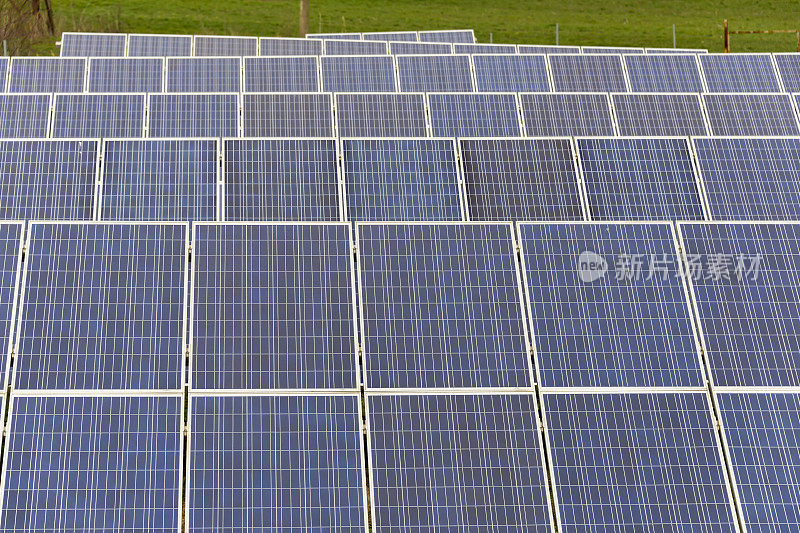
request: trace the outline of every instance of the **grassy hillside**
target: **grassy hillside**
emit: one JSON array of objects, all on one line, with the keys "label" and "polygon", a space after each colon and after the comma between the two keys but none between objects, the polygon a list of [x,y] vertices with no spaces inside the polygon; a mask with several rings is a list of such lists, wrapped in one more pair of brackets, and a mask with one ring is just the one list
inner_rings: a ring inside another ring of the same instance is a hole
[{"label": "grassy hillside", "polygon": [[[800,27],[800,2],[781,0],[661,0],[646,2],[639,0],[487,0],[311,0],[310,32],[323,32],[458,28],[474,28],[479,42],[488,42],[491,32],[494,42],[530,43],[555,43],[555,23],[560,24],[560,44],[624,45],[672,47],[672,23],[676,24],[678,46],[707,48],[712,51],[722,51],[722,19],[728,18],[731,29],[795,29]],[[299,1],[292,0],[53,0],[58,30],[143,32],[156,33],[231,34],[296,36]],[[795,36],[740,36],[732,36],[732,51],[795,51]],[[53,39],[44,39],[35,49],[40,53],[54,53]]]}]

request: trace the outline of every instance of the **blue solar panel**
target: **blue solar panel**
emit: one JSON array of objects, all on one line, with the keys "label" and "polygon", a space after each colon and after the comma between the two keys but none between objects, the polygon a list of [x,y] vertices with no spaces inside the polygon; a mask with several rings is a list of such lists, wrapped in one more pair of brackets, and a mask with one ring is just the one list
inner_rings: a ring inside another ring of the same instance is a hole
[{"label": "blue solar panel", "polygon": [[466,55],[443,55],[439,56],[423,55],[396,56],[398,76],[401,92],[474,92],[474,84],[470,57]]},{"label": "blue solar panel", "polygon": [[719,136],[723,135],[740,136],[790,135],[800,135],[800,129],[789,94],[703,94],[702,96],[711,129],[712,135]]},{"label": "blue solar panel", "polygon": [[683,93],[655,94],[651,93],[621,93],[611,95],[617,122],[619,134],[625,136],[684,136],[707,135],[708,131],[699,94]]},{"label": "blue solar panel", "polygon": [[576,143],[586,190],[590,216],[593,220],[696,220],[705,218],[687,138],[579,138]]},{"label": "blue solar panel", "polygon": [[163,92],[163,58],[147,58],[141,57],[139,58],[93,58],[89,60],[88,92],[94,93],[105,92],[121,93],[148,92]]},{"label": "blue solar panel", "polygon": [[28,57],[13,57],[10,66],[8,92],[15,93],[84,93],[86,65],[86,59],[82,58]]},{"label": "blue solar panel", "polygon": [[213,57],[224,56],[237,57],[246,56],[254,56],[258,55],[258,38],[254,37],[222,36],[194,36],[194,56],[201,56]]},{"label": "blue solar panel", "polygon": [[325,55],[340,55],[344,56],[349,55],[380,55],[388,53],[388,46],[386,42],[376,41],[332,40],[324,40]]},{"label": "blue solar panel", "polygon": [[800,276],[800,225],[791,224],[747,223],[679,224],[705,353],[715,386],[800,386]]},{"label": "blue solar panel", "polygon": [[317,92],[320,88],[318,59],[314,56],[297,56],[295,57],[252,57],[244,58],[244,91],[251,92]]},{"label": "blue solar panel", "polygon": [[630,224],[556,223],[552,224],[520,224],[519,229],[540,384],[544,387],[699,387],[704,385],[700,356],[675,239],[671,225],[667,223]]},{"label": "blue solar panel", "polygon": [[340,197],[337,152],[337,145],[335,139],[239,139],[224,141],[223,173],[224,177],[224,221],[340,221]]},{"label": "blue solar panel", "polygon": [[585,54],[644,54],[644,49],[635,47],[614,47],[592,46],[581,46],[581,52]]},{"label": "blue solar panel", "polygon": [[393,58],[389,56],[361,56],[355,57],[343,56],[335,57],[321,57],[322,90],[328,92],[396,92],[395,66]]},{"label": "blue solar panel", "polygon": [[433,137],[517,137],[522,135],[521,127],[516,96],[512,93],[466,93],[460,94],[448,93],[428,94],[429,112]]},{"label": "blue solar panel", "polygon": [[0,220],[93,220],[99,153],[99,144],[97,140],[15,140],[0,141]]},{"label": "blue solar panel", "polygon": [[558,92],[624,92],[628,91],[621,55],[584,55],[570,54],[566,55],[550,54],[548,58],[554,89]]},{"label": "blue solar panel", "polygon": [[418,32],[420,42],[440,42],[463,43],[474,43],[476,42],[473,30],[469,29],[470,30],[450,30],[428,31],[422,31]]},{"label": "blue solar panel", "polygon": [[393,55],[406,54],[434,54],[438,55],[445,54],[453,54],[453,45],[449,43],[430,43],[408,42],[389,42],[389,53]]},{"label": "blue solar panel", "polygon": [[697,59],[694,55],[668,54],[661,55],[653,54],[646,55],[628,55],[623,57],[631,89],[635,92],[650,92],[654,93],[669,92],[699,93],[704,91],[703,84]]},{"label": "blue solar panel", "polygon": [[194,228],[192,293],[191,389],[354,389],[358,387],[355,328],[354,283],[351,230],[348,223],[297,224],[253,223],[197,224]]},{"label": "blue solar panel", "polygon": [[540,45],[523,45],[519,44],[517,48],[519,54],[579,54],[581,51],[579,46]]},{"label": "blue solar panel", "polygon": [[734,393],[716,393],[724,439],[731,465],[734,487],[745,524],[750,531],[792,531],[800,528],[800,491],[797,481],[800,476],[800,449],[800,396],[796,393],[753,393],[738,392]]},{"label": "blue solar panel", "polygon": [[261,56],[317,56],[322,54],[323,41],[318,39],[282,38],[260,38],[259,51]]},{"label": "blue solar panel", "polygon": [[519,94],[522,119],[525,127],[526,135],[534,137],[553,136],[612,136],[616,134],[608,95],[597,93],[573,93],[545,94]]},{"label": "blue solar panel", "polygon": [[49,131],[51,95],[47,94],[0,94],[0,138],[15,138],[22,139],[48,137]]},{"label": "blue solar panel", "polygon": [[137,57],[169,57],[192,56],[192,43],[193,37],[190,35],[167,35],[145,34],[128,34],[128,48],[127,55]]},{"label": "blue solar panel", "polygon": [[23,397],[13,397],[4,471],[3,511],[0,527],[4,531],[27,532],[58,531],[151,531],[161,533],[178,531],[180,527],[182,447],[182,398],[178,396],[136,397]]},{"label": "blue solar panel", "polygon": [[702,180],[711,218],[719,220],[800,220],[800,138],[694,138],[693,143],[699,172]]},{"label": "blue solar panel", "polygon": [[567,138],[544,139],[460,139],[460,156],[465,187],[467,208],[470,220],[493,221],[526,220],[579,220],[584,218],[577,170],[571,141]]},{"label": "blue solar panel", "polygon": [[61,39],[60,54],[63,57],[120,57],[126,55],[126,49],[127,35],[123,33],[84,33],[64,32]]},{"label": "blue solar panel", "polygon": [[473,61],[478,92],[547,92],[551,90],[546,60],[543,55],[473,55]]},{"label": "blue solar panel", "polygon": [[697,57],[700,63],[708,92],[746,93],[751,92],[782,92],[782,88],[773,64],[771,54],[698,54]]},{"label": "blue solar panel", "polygon": [[484,43],[478,44],[470,44],[456,43],[453,45],[455,54],[517,54],[516,45],[510,44],[488,44]]},{"label": "blue solar panel", "polygon": [[345,186],[346,221],[418,221],[463,220],[462,205],[459,183],[454,139],[343,139],[342,144],[342,164]]},{"label": "blue solar panel", "polygon": [[239,92],[241,88],[241,75],[240,58],[234,57],[181,57],[177,58],[167,58],[167,92]]},{"label": "blue solar panel", "polygon": [[273,94],[243,94],[242,99],[242,129],[244,137],[334,137],[333,109],[331,94],[317,94],[305,93],[283,94],[271,93]]},{"label": "blue solar panel", "polygon": [[776,54],[773,55],[775,60],[778,73],[785,91],[793,93],[800,92],[800,54],[796,53],[784,54]]},{"label": "blue solar panel", "polygon": [[732,531],[739,531],[707,392],[681,393],[543,394],[543,405],[559,527],[563,531]]},{"label": "blue solar panel", "polygon": [[8,57],[0,57],[0,87],[4,92],[6,88],[7,75],[9,68],[9,63],[10,61]]},{"label": "blue solar panel", "polygon": [[322,39],[349,40],[361,40],[361,33],[306,33],[306,38]]},{"label": "blue solar panel", "polygon": [[188,455],[187,532],[218,531],[237,533],[286,530],[361,533],[367,532],[366,505],[359,397],[355,395],[327,396],[199,396],[190,398],[190,418],[191,430]]},{"label": "blue solar panel", "polygon": [[104,144],[99,215],[101,220],[128,221],[197,221],[217,219],[217,197],[219,154],[216,139],[149,140],[109,140]]},{"label": "blue solar panel", "polygon": [[54,101],[52,125],[52,138],[95,138],[118,137],[139,138],[144,136],[145,118],[145,94],[57,94]]},{"label": "blue solar panel", "polygon": [[149,98],[148,113],[148,136],[154,138],[195,137],[234,137],[239,135],[239,98],[237,94],[150,94]]},{"label": "blue solar panel", "polygon": [[31,223],[26,260],[25,286],[20,306],[20,320],[15,363],[15,389],[94,389],[178,389],[182,387],[185,327],[187,240],[187,224]]},{"label": "blue solar panel", "polygon": [[335,94],[337,133],[341,137],[427,137],[426,105],[423,93],[374,93],[354,94]]},{"label": "blue solar panel", "polygon": [[357,224],[360,304],[366,386],[371,389],[401,388],[529,387],[533,384],[524,319],[512,224]]},{"label": "blue solar panel", "polygon": [[645,54],[650,54],[707,54],[709,50],[704,49],[676,48],[645,48]]},{"label": "blue solar panel", "polygon": [[[0,224],[0,384],[4,389],[7,385],[6,376],[8,370],[13,337],[12,333],[16,312],[23,243],[23,224],[19,222],[8,222]],[[0,401],[0,408],[5,407]]]},{"label": "blue solar panel", "polygon": [[416,31],[401,31],[399,32],[379,32],[363,33],[362,36],[363,40],[368,41],[375,41],[414,42],[418,41],[418,36]]}]

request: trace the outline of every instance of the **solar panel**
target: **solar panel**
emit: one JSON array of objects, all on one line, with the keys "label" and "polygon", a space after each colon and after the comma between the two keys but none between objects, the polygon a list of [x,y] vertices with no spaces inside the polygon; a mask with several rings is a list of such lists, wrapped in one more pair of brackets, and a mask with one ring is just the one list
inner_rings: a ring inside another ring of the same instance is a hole
[{"label": "solar panel", "polygon": [[0,138],[36,138],[47,137],[49,132],[51,95],[47,94],[0,94]]},{"label": "solar panel", "polygon": [[592,46],[581,46],[581,52],[585,54],[644,54],[644,49],[637,47],[614,47]]},{"label": "solar panel", "polygon": [[522,135],[516,95],[512,93],[430,93],[428,97],[432,136],[437,137],[517,137]]},{"label": "solar panel", "polygon": [[455,54],[517,54],[516,45],[510,44],[488,44],[484,43],[478,44],[470,44],[456,43],[453,45]]},{"label": "solar panel", "polygon": [[738,531],[737,521],[709,400],[706,392],[675,393],[543,394],[543,405],[559,529],[566,531],[651,531],[684,529],[694,531]]},{"label": "solar panel", "polygon": [[546,59],[544,55],[473,55],[473,64],[478,92],[547,92],[551,91]]},{"label": "solar panel", "polygon": [[534,137],[557,136],[609,136],[616,135],[609,97],[605,94],[597,93],[561,93],[555,94],[539,93],[519,94],[521,114],[526,134]]},{"label": "solar panel", "polygon": [[244,91],[251,92],[315,92],[320,90],[319,68],[317,56],[272,57],[252,57],[244,58]]},{"label": "solar panel", "polygon": [[224,179],[224,221],[340,221],[341,199],[339,185],[337,143],[335,139],[229,139],[224,141],[223,173]]},{"label": "solar panel", "polygon": [[702,68],[703,75],[708,92],[744,93],[755,92],[783,92],[782,88],[773,64],[771,54],[699,54],[697,57]]},{"label": "solar panel", "polygon": [[103,149],[103,164],[99,210],[100,220],[125,221],[196,221],[217,219],[217,197],[219,152],[216,139],[136,140],[106,140]]},{"label": "solar panel", "polygon": [[705,49],[698,49],[676,48],[645,48],[645,53],[648,54],[701,54],[699,53],[707,54],[709,50]]},{"label": "solar panel", "polygon": [[363,40],[368,41],[384,41],[388,42],[392,41],[399,42],[414,42],[418,41],[418,36],[416,31],[402,31],[398,32],[373,32],[363,33],[362,36]]},{"label": "solar panel", "polygon": [[476,42],[473,30],[469,29],[470,30],[450,30],[428,31],[422,31],[418,32],[420,42],[440,42],[463,43],[474,43]]},{"label": "solar panel", "polygon": [[188,532],[213,531],[275,531],[287,528],[309,531],[328,531],[332,533],[362,533],[367,530],[365,480],[359,397],[355,395],[318,396],[266,396],[194,396],[190,398],[190,434],[187,477],[188,485],[186,523]]},{"label": "solar panel", "polygon": [[357,224],[360,309],[365,386],[370,389],[468,388],[483,387],[531,387],[533,382],[516,259],[513,226],[509,223],[482,224],[474,223],[408,223],[388,224]]},{"label": "solar panel", "polygon": [[192,41],[193,37],[190,35],[167,35],[145,34],[129,34],[127,56],[160,57],[169,57],[192,56]]},{"label": "solar panel", "polygon": [[796,53],[775,53],[774,57],[778,73],[785,91],[795,93],[800,91],[800,54]]},{"label": "solar panel", "polygon": [[422,93],[341,93],[335,95],[337,133],[342,137],[427,137],[426,112],[425,98]]},{"label": "solar panel", "polygon": [[343,139],[341,146],[342,167],[344,175],[345,188],[346,220],[355,221],[418,221],[463,220],[462,205],[459,182],[455,143],[453,139]]},{"label": "solar panel", "polygon": [[15,139],[0,141],[0,220],[92,220],[94,216],[95,190],[99,161],[99,142],[95,140],[30,140]]},{"label": "solar panel", "polygon": [[558,92],[627,92],[628,88],[620,55],[603,55],[549,54],[548,60],[554,88]]},{"label": "solar panel", "polygon": [[[23,222],[5,222],[0,224],[0,383],[5,388],[7,384],[6,377],[9,371],[9,363],[13,342],[13,330],[16,312],[16,304],[18,295],[23,248]],[[5,407],[0,401],[0,408]]]},{"label": "solar panel", "polygon": [[678,224],[686,259],[704,351],[714,386],[797,386],[800,382],[800,290],[798,286],[798,250],[800,246],[800,225],[792,223],[747,222],[743,223]]},{"label": "solar panel", "polygon": [[517,45],[517,53],[522,54],[580,54],[580,46],[539,45],[521,45]]},{"label": "solar panel", "polygon": [[258,48],[259,40],[255,37],[221,36],[194,36],[194,55],[210,57],[226,56],[230,57],[255,56],[259,55]]},{"label": "solar panel", "polygon": [[332,99],[330,94],[297,93],[273,94],[243,94],[242,102],[243,137],[334,137],[334,129]]},{"label": "solar panel", "polygon": [[237,94],[216,94],[150,94],[148,108],[148,136],[152,138],[200,137],[234,137],[239,135],[239,98]]},{"label": "solar panel", "polygon": [[33,223],[30,228],[26,257],[24,288],[20,305],[20,323],[17,337],[14,388],[30,390],[174,390],[182,388],[186,321],[185,317],[187,269],[188,224],[168,223]]},{"label": "solar panel", "polygon": [[702,96],[712,134],[716,136],[745,136],[800,135],[800,128],[789,94],[703,94]]},{"label": "solar panel", "polygon": [[86,65],[86,58],[29,57],[12,57],[10,65],[8,92],[15,93],[76,93],[84,92]]},{"label": "solar panel", "polygon": [[183,57],[179,58],[167,58],[167,92],[239,92],[241,88],[241,73],[240,58],[232,57]]},{"label": "solar panel", "polygon": [[388,53],[388,46],[386,42],[376,41],[331,40],[324,40],[325,55],[353,55],[357,56],[364,55],[379,55]]},{"label": "solar panel", "polygon": [[474,92],[474,84],[470,57],[466,55],[443,55],[439,56],[425,55],[396,55],[399,84],[401,92]]},{"label": "solar panel", "polygon": [[779,138],[696,138],[692,140],[698,168],[712,220],[800,220],[800,138]]},{"label": "solar panel", "polygon": [[7,78],[9,67],[9,63],[10,61],[8,57],[0,57],[0,89],[4,91],[6,90]]},{"label": "solar panel", "polygon": [[136,58],[90,58],[89,63],[88,92],[92,93],[113,92],[117,93],[150,92],[163,92],[163,58],[150,58],[138,57]]},{"label": "solar panel", "polygon": [[681,275],[682,270],[674,233],[670,223],[535,223],[519,225],[526,288],[540,385],[544,387],[703,387],[705,382],[685,284]]},{"label": "solar panel", "polygon": [[178,531],[181,525],[180,514],[182,483],[182,398],[177,396],[132,397],[128,396],[75,397],[57,396],[22,396],[11,399],[10,427],[4,464],[3,512],[0,526],[5,531]]},{"label": "solar panel", "polygon": [[529,394],[446,394],[412,395],[367,395],[370,459],[370,478],[373,527],[377,531],[433,531],[445,528],[454,530],[552,532],[553,527],[535,397]]},{"label": "solar panel", "polygon": [[126,49],[127,35],[123,33],[85,33],[65,32],[62,34],[60,56],[65,57],[103,57],[126,56]]},{"label": "solar panel", "polygon": [[708,135],[708,130],[699,95],[695,93],[621,93],[611,95],[619,134],[625,136],[675,136]]},{"label": "solar panel", "polygon": [[361,40],[361,33],[307,33],[306,38],[322,39],[349,40]]},{"label": "solar panel", "polygon": [[191,388],[239,390],[322,389],[358,389],[353,247],[349,223],[225,223],[221,224],[195,224],[194,229],[191,316]]},{"label": "solar panel", "polygon": [[483,221],[535,220],[579,220],[584,218],[576,164],[571,140],[567,138],[549,138],[545,139],[460,139],[460,157],[465,188],[467,209],[470,220]]},{"label": "solar panel", "polygon": [[56,94],[54,100],[52,126],[52,137],[63,138],[144,137],[146,94],[95,94]]},{"label": "solar panel", "polygon": [[725,445],[732,468],[733,485],[744,524],[751,530],[789,531],[800,527],[800,495],[796,481],[800,475],[800,464],[798,460],[798,443],[800,439],[800,398],[796,392],[743,392],[723,393],[716,393]]},{"label": "solar panel", "polygon": [[430,43],[408,42],[389,42],[389,53],[393,55],[408,54],[433,54],[437,55],[453,53],[453,45],[449,43]]},{"label": "solar panel", "polygon": [[576,142],[588,203],[590,218],[596,220],[696,220],[705,218],[692,159],[687,139],[674,137],[648,138],[578,138]]},{"label": "solar panel", "polygon": [[259,51],[261,56],[317,56],[323,53],[322,39],[282,38],[272,37],[268,38],[262,37],[259,41]]},{"label": "solar panel", "polygon": [[326,92],[393,92],[397,91],[394,60],[391,56],[325,56],[320,59],[321,64],[322,90]]},{"label": "solar panel", "polygon": [[666,54],[649,54],[647,55],[628,55],[623,57],[631,89],[635,92],[649,92],[654,93],[671,92],[696,93],[705,92],[696,55]]}]

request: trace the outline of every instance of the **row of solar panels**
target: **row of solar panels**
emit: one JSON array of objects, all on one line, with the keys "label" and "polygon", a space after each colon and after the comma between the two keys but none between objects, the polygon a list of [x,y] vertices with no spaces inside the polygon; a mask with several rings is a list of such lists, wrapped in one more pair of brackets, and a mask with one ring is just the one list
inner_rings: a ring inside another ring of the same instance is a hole
[{"label": "row of solar panels", "polygon": [[27,57],[0,58],[0,87],[11,93],[140,92],[315,92],[686,92],[800,92],[800,54],[627,55],[476,55],[338,56],[158,58],[63,58]]}]

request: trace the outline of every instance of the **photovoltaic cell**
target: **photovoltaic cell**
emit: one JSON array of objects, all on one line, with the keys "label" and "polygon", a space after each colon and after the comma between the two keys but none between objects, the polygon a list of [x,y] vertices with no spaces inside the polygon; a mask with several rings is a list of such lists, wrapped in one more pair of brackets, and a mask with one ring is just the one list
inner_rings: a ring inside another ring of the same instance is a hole
[{"label": "photovoltaic cell", "polygon": [[241,75],[240,58],[234,57],[181,57],[179,58],[167,58],[167,92],[197,92],[201,93],[216,92],[239,92],[241,88]]},{"label": "photovoltaic cell", "polygon": [[252,223],[230,224],[199,224],[194,227],[192,294],[191,389],[265,390],[290,389],[357,389],[358,383],[356,361],[353,250],[349,223],[298,224]]},{"label": "photovoltaic cell", "polygon": [[619,55],[606,55],[550,54],[548,59],[555,92],[624,92],[628,90],[621,58]]},{"label": "photovoltaic cell", "polygon": [[14,139],[0,141],[0,220],[93,220],[97,174],[99,142],[95,140],[27,140]]},{"label": "photovoltaic cell", "polygon": [[389,41],[402,42],[414,42],[418,41],[418,36],[416,31],[403,31],[399,32],[381,32],[363,33],[362,36],[363,40],[368,41],[384,41],[391,42]]},{"label": "photovoltaic cell", "polygon": [[187,224],[31,223],[27,249],[25,283],[20,306],[20,320],[15,363],[15,388],[31,390],[128,389],[174,390],[182,388],[186,294]]},{"label": "photovoltaic cell", "polygon": [[224,175],[224,221],[340,221],[340,198],[336,141],[332,139],[230,139],[224,141],[223,171]]},{"label": "photovoltaic cell", "polygon": [[7,75],[9,68],[9,61],[10,61],[8,57],[0,57],[0,88],[5,91],[7,79]]},{"label": "photovoltaic cell", "polygon": [[648,54],[646,55],[628,55],[623,57],[628,77],[632,91],[656,93],[667,92],[699,93],[704,91],[703,84],[697,60],[694,55],[676,54]]},{"label": "photovoltaic cell", "polygon": [[512,224],[468,224],[357,224],[360,302],[366,386],[370,389],[393,388],[416,388],[531,387],[532,380],[516,263]]},{"label": "photovoltaic cell", "polygon": [[759,136],[800,135],[800,129],[789,94],[703,94],[702,96],[711,129],[711,134],[717,136]]},{"label": "photovoltaic cell", "polygon": [[216,139],[195,139],[149,140],[109,140],[104,145],[103,169],[101,182],[100,219],[115,221],[212,221],[217,219],[217,193],[219,154]]},{"label": "photovoltaic cell", "polygon": [[163,91],[163,58],[150,58],[138,57],[136,58],[90,58],[89,66],[88,92],[93,93],[103,92],[120,93],[130,93],[139,92],[143,93]]},{"label": "photovoltaic cell", "polygon": [[529,394],[487,394],[481,395],[431,394],[427,395],[367,395],[370,460],[374,532],[381,533],[392,531],[435,531],[444,527],[452,530],[549,532],[553,529],[535,397]]},{"label": "photovoltaic cell", "polygon": [[192,56],[192,41],[193,37],[190,35],[165,35],[143,34],[128,34],[128,56],[147,57],[171,57]]},{"label": "photovoltaic cell", "polygon": [[261,56],[317,56],[322,55],[323,51],[322,40],[318,39],[278,38],[265,38],[260,38],[259,51]]},{"label": "photovoltaic cell", "polygon": [[519,94],[522,119],[528,136],[536,137],[555,136],[612,136],[616,134],[608,95],[599,93],[568,93],[552,94]]},{"label": "photovoltaic cell", "polygon": [[249,92],[316,92],[320,88],[318,60],[316,56],[297,56],[295,57],[252,57],[244,58],[244,91]]},{"label": "photovoltaic cell", "polygon": [[331,40],[324,40],[325,55],[353,55],[357,56],[364,55],[380,55],[388,53],[388,46],[386,42],[378,41]]},{"label": "photovoltaic cell", "polygon": [[231,57],[254,56],[258,56],[258,37],[210,36],[194,36],[194,55],[212,57],[227,56]]},{"label": "photovoltaic cell", "polygon": [[569,46],[547,45],[518,45],[517,48],[519,54],[580,54],[580,46]]},{"label": "photovoltaic cell", "polygon": [[439,42],[462,43],[476,43],[473,30],[469,30],[453,30],[431,31],[422,31],[418,32],[420,42]]},{"label": "photovoltaic cell", "polygon": [[20,279],[20,270],[23,242],[23,224],[19,222],[8,222],[0,224],[0,383],[3,387],[7,386],[6,376],[12,345],[12,329],[14,322],[16,304]]},{"label": "photovoltaic cell", "polygon": [[343,56],[329,57],[321,57],[322,90],[326,92],[396,92],[396,87],[394,59],[390,56]]},{"label": "photovoltaic cell", "polygon": [[516,96],[512,93],[469,93],[463,94],[441,93],[428,95],[429,112],[433,137],[517,137],[522,135]]},{"label": "photovoltaic cell", "polygon": [[590,216],[593,220],[696,220],[705,218],[687,138],[623,138],[576,138],[576,145],[582,168],[582,174],[586,190]]},{"label": "photovoltaic cell", "polygon": [[145,108],[145,94],[56,94],[53,108],[52,138],[97,138],[118,137],[139,138],[144,136]]},{"label": "photovoltaic cell", "polygon": [[84,91],[86,62],[84,58],[29,57],[28,57],[14,57],[11,61],[8,92],[15,93],[79,93]]},{"label": "photovoltaic cell", "polygon": [[785,91],[793,93],[800,92],[800,54],[794,53],[788,54],[773,54],[780,77]]},{"label": "photovoltaic cell", "polygon": [[437,55],[453,53],[453,45],[449,43],[430,43],[408,42],[389,42],[389,53],[393,55],[406,54],[433,54]]},{"label": "photovoltaic cell", "polygon": [[705,353],[715,386],[800,386],[800,289],[798,285],[800,245],[800,225],[789,223],[747,223],[678,224],[685,254]]},{"label": "photovoltaic cell", "polygon": [[125,56],[127,35],[122,33],[81,33],[65,32],[62,34],[60,56],[65,57],[106,57]]},{"label": "photovoltaic cell", "polygon": [[652,93],[622,93],[611,95],[617,122],[619,134],[625,136],[684,136],[707,135],[708,133],[701,102],[698,94],[684,93],[656,94]]},{"label": "photovoltaic cell", "polygon": [[662,531],[673,530],[731,532],[739,531],[708,398],[706,392],[686,393],[543,394],[543,405],[559,525],[564,531]]},{"label": "photovoltaic cell", "polygon": [[644,54],[644,48],[628,47],[601,47],[583,46],[581,49],[582,53],[587,54]]},{"label": "photovoltaic cell", "polygon": [[463,220],[454,139],[342,139],[342,163],[345,185],[346,219],[352,221],[418,221]]},{"label": "photovoltaic cell", "polygon": [[771,54],[699,54],[697,57],[700,63],[708,92],[733,93],[763,92],[770,93],[783,92],[771,58]]},{"label": "photovoltaic cell", "polygon": [[13,398],[4,472],[3,511],[0,526],[5,531],[27,532],[50,531],[147,531],[165,533],[180,529],[182,445],[182,398],[178,396],[135,397],[125,396],[77,397],[50,396]]},{"label": "photovoltaic cell", "polygon": [[361,40],[361,33],[310,33],[306,34],[306,38],[311,38],[325,40],[325,39],[344,40]]},{"label": "photovoltaic cell", "polygon": [[453,45],[454,47],[454,53],[459,54],[516,54],[516,45],[510,44],[469,44],[457,43]]},{"label": "photovoltaic cell", "polygon": [[242,94],[243,137],[334,137],[332,98],[330,94],[312,94],[308,93],[280,94]]},{"label": "photovoltaic cell", "polygon": [[466,55],[443,55],[439,56],[423,55],[412,55],[404,56],[396,56],[400,88],[401,92],[474,92],[474,85],[470,57]]},{"label": "photovoltaic cell", "polygon": [[477,88],[478,92],[547,92],[551,90],[547,67],[546,58],[542,55],[473,55],[473,61]]},{"label": "photovoltaic cell", "polygon": [[705,49],[698,49],[676,48],[645,48],[645,54],[650,54],[707,54],[709,50]]},{"label": "photovoltaic cell", "polygon": [[369,93],[359,94],[347,93],[335,95],[337,131],[340,137],[427,137],[426,114],[426,106],[423,93]]},{"label": "photovoltaic cell", "polygon": [[223,531],[236,533],[285,529],[347,533],[362,533],[367,530],[360,412],[358,395],[304,396],[197,396],[190,399],[190,430],[188,463],[187,532]]},{"label": "photovoltaic cell", "polygon": [[583,213],[576,166],[571,141],[567,138],[545,139],[460,139],[460,153],[469,219],[477,221],[555,220],[582,220]]},{"label": "photovoltaic cell", "polygon": [[0,138],[13,138],[22,139],[47,137],[49,133],[50,110],[51,96],[47,94],[0,94]]},{"label": "photovoltaic cell", "polygon": [[153,138],[195,137],[238,137],[238,94],[150,94],[149,98],[148,115],[149,120],[148,135]]}]

